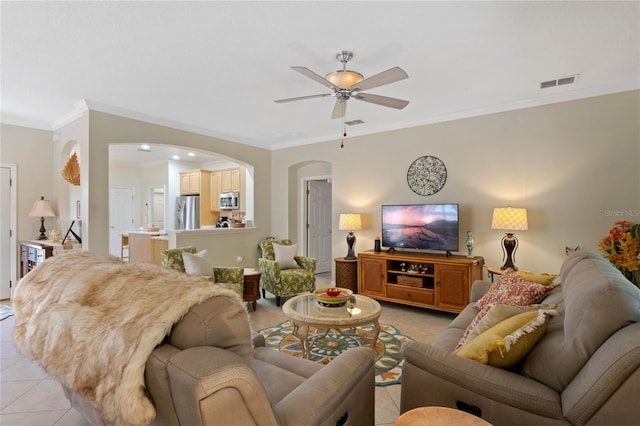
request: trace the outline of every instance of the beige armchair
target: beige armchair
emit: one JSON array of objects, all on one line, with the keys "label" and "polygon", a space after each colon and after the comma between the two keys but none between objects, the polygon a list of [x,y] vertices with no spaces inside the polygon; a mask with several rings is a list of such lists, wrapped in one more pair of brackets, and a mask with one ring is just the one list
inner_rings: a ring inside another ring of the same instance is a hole
[{"label": "beige armchair", "polygon": [[326,365],[299,358],[265,347],[261,336],[252,340],[248,313],[237,294],[194,277],[155,265],[139,263],[124,263],[113,257],[80,253],[55,256],[28,274],[16,289],[15,307],[16,325],[15,342],[19,350],[38,363],[52,377],[59,381],[72,405],[94,425],[115,424],[125,426],[153,424],[166,426],[245,425],[374,425],[374,351],[369,348],[351,348]]}]

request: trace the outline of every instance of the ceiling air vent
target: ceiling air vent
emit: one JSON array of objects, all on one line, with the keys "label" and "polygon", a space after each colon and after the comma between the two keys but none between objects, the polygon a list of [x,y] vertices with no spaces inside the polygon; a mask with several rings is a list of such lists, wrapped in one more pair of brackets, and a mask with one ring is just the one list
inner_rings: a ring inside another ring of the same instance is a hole
[{"label": "ceiling air vent", "polygon": [[573,84],[577,80],[578,74],[573,75],[556,79],[542,82],[540,84],[540,88],[543,89],[551,87],[561,86],[562,85]]},{"label": "ceiling air vent", "polygon": [[359,119],[355,119],[357,120],[346,121],[344,124],[351,126],[356,125],[362,124],[365,122]]}]

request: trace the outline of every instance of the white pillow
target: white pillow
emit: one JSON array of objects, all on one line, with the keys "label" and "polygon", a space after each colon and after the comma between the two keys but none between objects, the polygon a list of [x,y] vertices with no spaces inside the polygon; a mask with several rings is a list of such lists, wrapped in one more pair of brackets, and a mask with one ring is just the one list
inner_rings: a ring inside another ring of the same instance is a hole
[{"label": "white pillow", "polygon": [[182,254],[185,271],[187,275],[200,276],[206,276],[208,277],[213,275],[213,267],[206,258],[207,250],[205,249],[195,254],[184,252]]},{"label": "white pillow", "polygon": [[275,257],[275,262],[279,265],[280,269],[298,269],[300,268],[298,264],[293,257],[297,255],[297,244],[289,245],[281,245],[273,242],[273,246]]}]

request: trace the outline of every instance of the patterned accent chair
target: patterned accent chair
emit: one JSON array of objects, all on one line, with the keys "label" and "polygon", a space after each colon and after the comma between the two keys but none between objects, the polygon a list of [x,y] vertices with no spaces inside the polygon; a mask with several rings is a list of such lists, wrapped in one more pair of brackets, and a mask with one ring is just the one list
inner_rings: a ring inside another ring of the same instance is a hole
[{"label": "patterned accent chair", "polygon": [[258,244],[262,253],[262,257],[258,259],[258,265],[261,272],[260,285],[264,299],[265,295],[265,290],[273,294],[276,299],[276,306],[280,306],[282,295],[292,295],[315,290],[315,278],[314,274],[316,269],[317,260],[313,258],[301,256],[295,256],[294,258],[300,269],[281,269],[275,260],[274,243],[282,245],[292,245],[292,241],[288,239],[265,239]]},{"label": "patterned accent chair", "polygon": [[[240,267],[212,267],[213,275],[207,278],[214,280],[214,284],[236,292],[242,299],[244,286],[244,268]],[[162,266],[185,273],[185,269],[182,254],[184,252],[195,254],[198,250],[194,247],[183,247],[179,248],[165,250],[161,252]]]}]

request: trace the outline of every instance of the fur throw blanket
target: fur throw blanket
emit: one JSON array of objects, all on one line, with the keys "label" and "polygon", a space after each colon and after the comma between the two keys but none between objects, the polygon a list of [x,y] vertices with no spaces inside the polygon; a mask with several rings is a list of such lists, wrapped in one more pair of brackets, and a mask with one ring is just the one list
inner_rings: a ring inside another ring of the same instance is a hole
[{"label": "fur throw blanket", "polygon": [[39,363],[45,371],[88,400],[101,414],[106,423],[122,425],[146,425],[155,418],[155,409],[146,392],[144,373],[147,360],[154,349],[191,307],[213,296],[222,295],[235,297],[241,305],[240,298],[233,292],[214,285],[207,281],[152,264],[124,263],[117,258],[84,253],[72,253],[52,257],[25,276],[18,285],[13,303],[16,318],[15,341],[19,350]]}]

